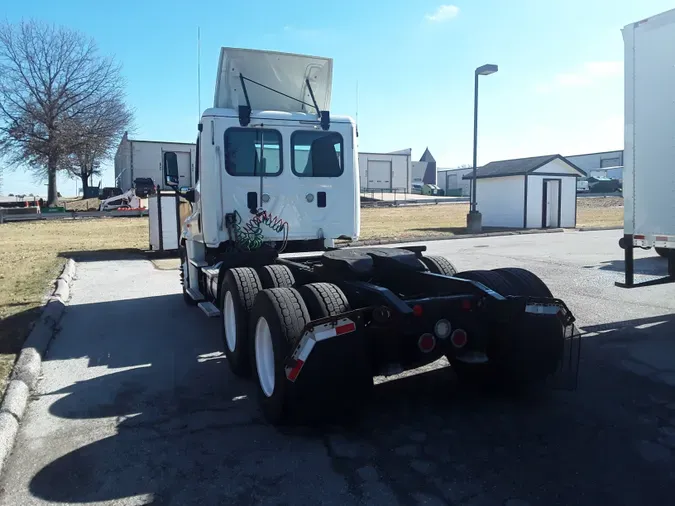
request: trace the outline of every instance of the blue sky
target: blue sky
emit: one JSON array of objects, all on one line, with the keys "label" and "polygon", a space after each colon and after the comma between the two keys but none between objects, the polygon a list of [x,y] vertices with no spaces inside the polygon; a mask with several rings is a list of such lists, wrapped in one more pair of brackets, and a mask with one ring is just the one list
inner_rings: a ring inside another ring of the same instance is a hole
[{"label": "blue sky", "polygon": [[[193,141],[198,119],[197,86],[197,27],[201,27],[202,85],[202,109],[211,104],[220,46],[245,47],[322,55],[334,58],[332,114],[356,114],[356,86],[359,82],[359,143],[363,151],[387,151],[412,148],[416,160],[428,146],[442,168],[471,162],[473,109],[473,70],[483,63],[498,63],[499,73],[481,78],[479,129],[479,163],[508,158],[552,153],[573,154],[623,148],[623,43],[620,30],[624,25],[672,8],[672,0],[621,2],[614,0],[470,0],[447,3],[430,0],[343,0],[331,2],[260,0],[239,3],[232,0],[188,2],[148,0],[138,1],[37,0],[2,2],[0,17],[12,22],[33,17],[79,30],[96,39],[101,52],[116,57],[123,65],[129,103],[136,113],[136,138],[155,140]],[[4,193],[45,192],[45,186],[18,171],[4,172]],[[61,177],[61,194],[75,194],[75,182]],[[111,163],[106,164],[103,185],[113,184]]]}]

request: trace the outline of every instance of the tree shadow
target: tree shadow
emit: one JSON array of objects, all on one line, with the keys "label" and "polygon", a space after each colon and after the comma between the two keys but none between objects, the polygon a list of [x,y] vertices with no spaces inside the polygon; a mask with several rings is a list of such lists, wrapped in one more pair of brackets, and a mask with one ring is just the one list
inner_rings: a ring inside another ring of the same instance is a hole
[{"label": "tree shadow", "polygon": [[83,263],[88,262],[110,261],[123,260],[138,260],[146,257],[146,252],[142,250],[133,248],[122,248],[118,249],[114,249],[91,251],[70,251],[60,252],[58,256],[64,258],[73,259],[74,261]]},{"label": "tree shadow", "polygon": [[[35,321],[38,319],[42,311],[42,306],[31,308],[0,319],[0,354],[18,354]],[[18,307],[25,304],[9,304],[10,307]]]},{"label": "tree shadow", "polygon": [[[469,233],[466,227],[425,227],[423,228],[417,228],[412,230],[423,232],[429,232],[449,234],[456,235],[465,235],[469,234]],[[482,234],[494,233],[511,232],[516,232],[523,229],[508,228],[494,227],[482,227]]]},{"label": "tree shadow", "polygon": [[[667,504],[675,491],[668,467],[642,460],[634,442],[658,438],[658,421],[669,409],[649,396],[673,397],[674,389],[611,364],[600,353],[590,353],[581,371],[580,392],[538,391],[518,396],[478,395],[459,387],[450,367],[440,367],[377,384],[365,413],[352,423],[278,429],[264,423],[256,401],[257,390],[253,383],[233,376],[223,355],[218,321],[204,319],[199,310],[184,307],[180,293],[156,297],[70,306],[45,365],[42,392],[31,406],[32,418],[23,432],[8,468],[4,499],[22,505],[21,489],[44,501],[79,503],[102,501],[122,501],[172,505],[209,504],[354,504],[412,503],[423,498],[448,503],[465,503],[477,497],[500,504],[515,496],[533,505],[547,504],[602,504],[619,501],[626,504]],[[668,326],[652,325],[657,319],[628,320],[609,327],[616,339],[639,326],[639,342],[673,341],[673,316],[667,316]],[[44,429],[60,436],[34,450],[37,440],[45,441]]]}]

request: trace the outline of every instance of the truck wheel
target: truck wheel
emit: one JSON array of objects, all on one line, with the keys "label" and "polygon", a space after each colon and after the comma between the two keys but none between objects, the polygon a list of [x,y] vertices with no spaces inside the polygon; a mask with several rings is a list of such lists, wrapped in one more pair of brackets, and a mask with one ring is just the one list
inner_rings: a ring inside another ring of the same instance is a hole
[{"label": "truck wheel", "polygon": [[191,306],[194,306],[198,303],[187,294],[188,278],[187,274],[188,268],[187,252],[185,246],[181,246],[180,250],[180,258],[181,262],[180,269],[180,279],[182,287],[183,296],[185,303]]},{"label": "truck wheel", "polygon": [[496,271],[484,270],[475,270],[473,271],[467,271],[456,274],[456,277],[478,282],[484,285],[488,288],[503,296],[512,295],[517,292],[517,288],[512,285],[511,281]]},{"label": "truck wheel", "polygon": [[346,297],[340,288],[333,284],[327,283],[312,283],[298,287],[298,291],[302,297],[306,305],[312,320],[333,316],[350,311],[350,307]]},{"label": "truck wheel", "polygon": [[431,273],[443,275],[448,276],[454,276],[457,272],[456,268],[449,260],[444,257],[438,256],[425,256],[420,259]]},{"label": "truck wheel", "polygon": [[259,390],[259,399],[264,416],[272,424],[283,424],[293,413],[293,400],[289,382],[285,375],[285,361],[295,348],[302,336],[303,329],[310,320],[307,309],[298,291],[291,288],[273,288],[260,291],[256,297],[251,316],[250,342]]},{"label": "truck wheel", "polygon": [[249,316],[256,296],[261,289],[261,283],[255,270],[251,268],[234,268],[227,271],[223,280],[221,292],[221,323],[225,352],[233,374],[240,376],[246,376],[250,374],[250,360],[248,340],[249,332]]},{"label": "truck wheel", "polygon": [[527,270],[519,268],[501,268],[492,271],[500,274],[511,282],[511,285],[517,289],[518,292],[502,294],[505,295],[514,295],[536,297],[549,298],[553,297],[552,293],[544,282],[537,276],[533,273]]},{"label": "truck wheel", "polygon": [[258,270],[258,275],[262,284],[263,289],[272,288],[290,288],[294,285],[295,281],[294,277],[290,269],[284,265],[266,265]]},{"label": "truck wheel", "polygon": [[655,250],[659,256],[663,257],[664,258],[668,258],[670,250],[667,248],[656,247]]}]

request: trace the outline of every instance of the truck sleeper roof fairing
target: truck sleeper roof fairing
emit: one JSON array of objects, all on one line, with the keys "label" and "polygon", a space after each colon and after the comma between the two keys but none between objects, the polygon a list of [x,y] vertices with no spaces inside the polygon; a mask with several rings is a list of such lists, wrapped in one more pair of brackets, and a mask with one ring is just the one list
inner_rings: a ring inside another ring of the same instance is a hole
[{"label": "truck sleeper roof fairing", "polygon": [[252,110],[291,112],[318,113],[312,105],[313,99],[305,81],[310,83],[318,108],[323,111],[329,110],[332,90],[332,59],[328,58],[277,52],[222,47],[221,50],[214,97],[214,108],[236,109],[240,106],[248,105],[240,77],[261,85],[249,84],[245,87]]}]

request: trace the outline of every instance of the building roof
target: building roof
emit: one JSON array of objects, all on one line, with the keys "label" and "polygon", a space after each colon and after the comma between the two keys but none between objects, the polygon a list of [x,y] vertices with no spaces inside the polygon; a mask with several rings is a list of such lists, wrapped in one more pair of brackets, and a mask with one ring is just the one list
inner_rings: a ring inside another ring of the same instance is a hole
[{"label": "building roof", "polygon": [[[477,167],[477,178],[488,178],[503,177],[519,175],[525,175],[535,171],[555,159],[559,159],[566,163],[579,172],[583,176],[587,175],[584,171],[559,154],[549,155],[491,162],[481,167]],[[473,174],[465,174],[462,179],[473,179]]]},{"label": "building roof", "polygon": [[419,161],[424,162],[436,162],[436,161],[432,155],[427,147],[425,151]]}]

